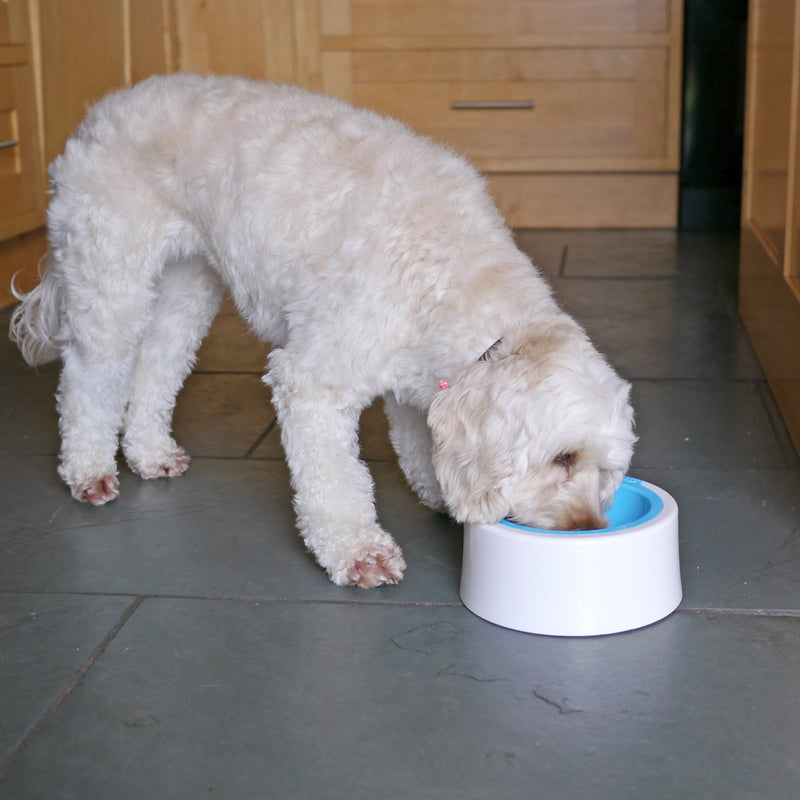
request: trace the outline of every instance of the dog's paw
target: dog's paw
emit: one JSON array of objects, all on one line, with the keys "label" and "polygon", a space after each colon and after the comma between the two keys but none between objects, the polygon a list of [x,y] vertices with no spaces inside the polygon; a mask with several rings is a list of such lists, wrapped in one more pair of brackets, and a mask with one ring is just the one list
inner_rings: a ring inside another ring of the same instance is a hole
[{"label": "dog's paw", "polygon": [[393,585],[399,583],[402,578],[406,565],[400,548],[395,544],[390,548],[380,551],[369,551],[362,554],[349,566],[345,573],[345,584],[356,586],[360,588],[372,588],[384,585]]},{"label": "dog's paw", "polygon": [[152,458],[135,459],[128,457],[128,463],[132,471],[144,479],[154,479],[180,476],[188,469],[191,458],[180,446],[176,448]]},{"label": "dog's paw", "polygon": [[106,475],[101,477],[91,479],[87,481],[71,486],[71,494],[76,500],[96,506],[103,505],[118,498],[119,494],[119,483],[118,478],[114,475]]}]

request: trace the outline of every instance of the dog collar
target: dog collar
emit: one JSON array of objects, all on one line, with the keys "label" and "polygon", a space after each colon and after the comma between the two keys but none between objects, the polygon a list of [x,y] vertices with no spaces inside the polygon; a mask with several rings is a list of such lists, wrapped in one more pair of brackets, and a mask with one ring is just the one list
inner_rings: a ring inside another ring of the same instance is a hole
[{"label": "dog collar", "polygon": [[496,341],[479,357],[478,361],[486,361],[491,360],[497,348],[502,344],[503,338],[501,337]]},{"label": "dog collar", "polygon": [[[491,360],[496,350],[503,341],[502,337],[501,337],[496,341],[479,357],[478,362]],[[447,379],[443,379],[439,381],[438,386],[439,390],[449,389],[451,385]]]}]

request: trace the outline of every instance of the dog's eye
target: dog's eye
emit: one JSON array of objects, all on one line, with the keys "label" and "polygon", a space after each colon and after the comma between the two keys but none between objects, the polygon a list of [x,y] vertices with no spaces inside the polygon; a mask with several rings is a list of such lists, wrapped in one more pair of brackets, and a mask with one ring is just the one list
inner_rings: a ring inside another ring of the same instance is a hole
[{"label": "dog's eye", "polygon": [[556,458],[553,459],[553,463],[564,468],[569,475],[575,464],[576,454],[573,452],[560,453]]}]

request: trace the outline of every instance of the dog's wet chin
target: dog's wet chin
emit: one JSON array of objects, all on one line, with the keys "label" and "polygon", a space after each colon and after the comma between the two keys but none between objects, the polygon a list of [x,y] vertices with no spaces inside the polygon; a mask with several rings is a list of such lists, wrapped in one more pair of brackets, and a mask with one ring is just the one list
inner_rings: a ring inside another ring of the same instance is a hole
[{"label": "dog's wet chin", "polygon": [[608,524],[604,512],[602,494],[602,471],[595,468],[579,468],[564,477],[551,465],[530,475],[529,480],[520,485],[513,493],[509,518],[517,523],[530,527],[551,530],[593,530],[605,528]]},{"label": "dog's wet chin", "polygon": [[607,527],[608,522],[605,516],[588,507],[586,508],[571,508],[558,512],[545,515],[533,515],[528,519],[523,519],[518,515],[513,513],[509,515],[509,519],[527,527],[549,530],[577,531],[598,530]]}]

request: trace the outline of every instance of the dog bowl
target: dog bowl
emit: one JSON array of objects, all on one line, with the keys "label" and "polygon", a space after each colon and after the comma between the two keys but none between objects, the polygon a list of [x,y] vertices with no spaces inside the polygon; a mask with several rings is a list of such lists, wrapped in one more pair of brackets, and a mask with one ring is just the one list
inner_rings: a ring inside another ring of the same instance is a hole
[{"label": "dog bowl", "polygon": [[561,636],[588,636],[614,633],[643,627],[666,617],[678,606],[682,597],[678,544],[678,506],[672,497],[658,486],[626,476],[621,483],[608,512],[609,528],[585,531],[557,531],[532,528],[505,520],[490,524],[466,523],[460,595],[466,607],[478,616],[498,625],[523,632]]}]

